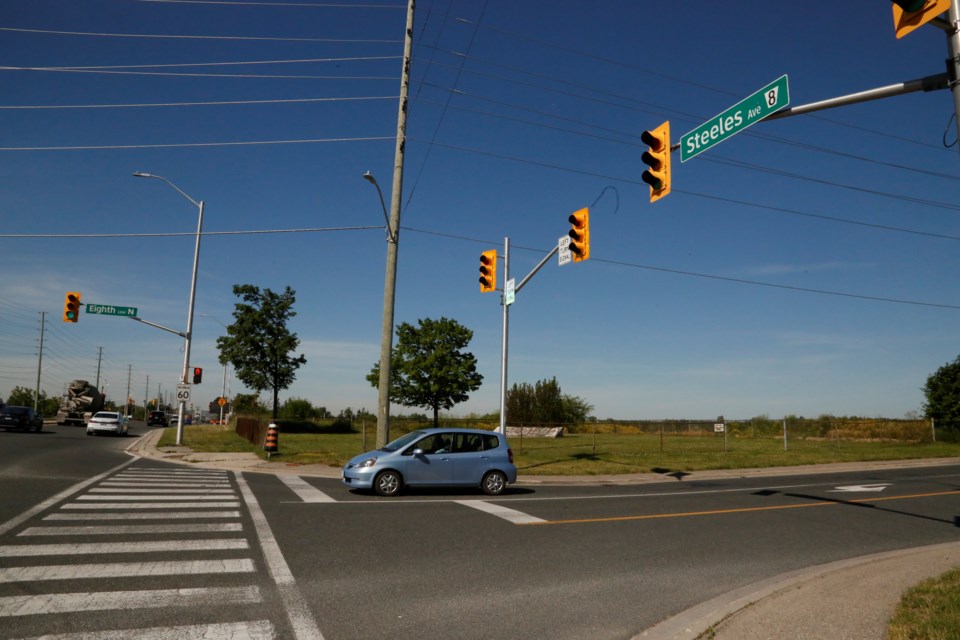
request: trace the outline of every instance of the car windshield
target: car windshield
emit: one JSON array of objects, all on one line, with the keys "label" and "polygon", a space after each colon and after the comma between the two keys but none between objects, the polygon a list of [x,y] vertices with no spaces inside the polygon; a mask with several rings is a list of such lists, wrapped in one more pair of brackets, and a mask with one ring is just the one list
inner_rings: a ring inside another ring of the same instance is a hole
[{"label": "car windshield", "polygon": [[96,418],[112,420],[119,420],[119,414],[110,412],[99,412],[93,417]]},{"label": "car windshield", "polygon": [[420,431],[413,431],[399,438],[384,446],[382,450],[388,452],[393,452],[403,448],[415,441],[424,435],[424,432]]},{"label": "car windshield", "polygon": [[9,406],[2,410],[2,413],[5,413],[9,415],[20,415],[25,414],[29,411],[27,407]]}]

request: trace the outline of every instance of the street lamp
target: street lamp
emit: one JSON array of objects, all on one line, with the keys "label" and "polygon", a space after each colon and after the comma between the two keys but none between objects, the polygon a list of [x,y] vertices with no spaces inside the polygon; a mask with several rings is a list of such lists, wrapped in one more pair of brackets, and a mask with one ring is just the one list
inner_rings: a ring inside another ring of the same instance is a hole
[{"label": "street lamp", "polygon": [[385,280],[378,391],[378,415],[376,445],[378,450],[389,442],[389,417],[391,362],[397,266],[399,219],[399,205],[394,210],[395,215],[392,219],[388,216],[381,190],[373,175],[368,171],[361,176],[372,184],[377,190],[387,225],[387,258]]},{"label": "street lamp", "polygon": [[[133,173],[134,177],[151,178],[162,180],[196,206],[199,211],[192,271],[184,351],[184,357],[182,373],[182,383],[189,384],[188,374],[189,374],[192,333],[194,314],[194,307],[201,235],[203,222],[204,204],[202,200],[198,202],[192,198],[165,177],[138,171]],[[185,402],[181,399],[178,404],[178,422],[176,436],[176,445],[183,445]]]}]

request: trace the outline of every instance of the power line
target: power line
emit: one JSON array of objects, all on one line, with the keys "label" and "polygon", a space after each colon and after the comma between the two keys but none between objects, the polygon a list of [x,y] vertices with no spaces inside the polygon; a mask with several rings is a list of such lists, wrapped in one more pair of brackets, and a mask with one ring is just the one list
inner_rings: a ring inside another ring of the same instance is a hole
[{"label": "power line", "polygon": [[188,40],[192,39],[207,40],[242,41],[298,42],[340,43],[349,44],[400,44],[403,40],[324,38],[285,37],[231,36],[197,35],[163,34],[141,34],[119,33],[89,32],[0,27],[0,31],[11,32],[57,35],[149,39],[169,39]]},{"label": "power line", "polygon": [[155,103],[124,103],[102,104],[50,105],[0,105],[0,110],[35,110],[132,108],[179,107],[204,106],[223,106],[300,103],[339,102],[385,100],[396,100],[399,96],[360,96],[354,97],[301,98],[287,99],[244,100]]},{"label": "power line", "polygon": [[[160,232],[156,233],[105,233],[71,234],[56,233],[52,234],[0,234],[0,238],[124,238],[197,236],[196,232]],[[373,230],[383,230],[385,226],[359,226],[285,229],[251,230],[221,231],[204,231],[199,234],[202,236],[275,234],[280,233],[304,233],[336,231]]]},{"label": "power line", "polygon": [[297,144],[327,143],[334,142],[357,142],[395,140],[395,136],[380,136],[373,137],[306,139],[251,141],[192,143],[167,143],[120,145],[86,145],[64,146],[30,147],[0,147],[0,151],[75,151],[98,150],[114,150],[164,148],[193,148],[270,145]]}]

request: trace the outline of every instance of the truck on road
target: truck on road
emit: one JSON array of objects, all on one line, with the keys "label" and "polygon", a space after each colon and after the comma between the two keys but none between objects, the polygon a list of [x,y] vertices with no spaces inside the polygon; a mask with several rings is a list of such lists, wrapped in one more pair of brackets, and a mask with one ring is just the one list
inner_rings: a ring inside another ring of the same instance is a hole
[{"label": "truck on road", "polygon": [[77,380],[71,381],[65,394],[61,399],[60,407],[57,413],[57,425],[70,425],[85,426],[94,413],[102,409],[105,401],[105,396],[86,380]]}]

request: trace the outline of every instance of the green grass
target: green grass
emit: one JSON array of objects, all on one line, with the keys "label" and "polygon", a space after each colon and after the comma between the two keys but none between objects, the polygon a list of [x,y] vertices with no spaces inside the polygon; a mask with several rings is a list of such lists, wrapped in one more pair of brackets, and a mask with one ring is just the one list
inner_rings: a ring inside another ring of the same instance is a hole
[{"label": "green grass", "polygon": [[[660,435],[599,433],[595,436],[588,434],[571,434],[557,439],[512,438],[510,442],[519,471],[524,475],[598,475],[651,472],[686,472],[702,470],[770,467],[828,463],[960,456],[960,444],[843,441],[812,439],[799,439],[788,442],[788,450],[784,452],[782,439],[769,438],[728,437],[725,452],[723,436],[706,435],[702,436],[679,435],[666,437],[661,445]],[[279,435],[279,455],[275,454],[270,460],[291,464],[319,463],[340,466],[352,457],[375,446],[375,434],[368,429],[365,448],[360,433],[285,433],[282,428]],[[195,451],[227,452],[249,451],[267,459],[260,446],[250,444],[227,427],[198,425],[185,427],[184,442]],[[166,429],[159,446],[173,446],[175,429]]]},{"label": "green grass", "polygon": [[908,591],[901,600],[889,624],[887,638],[891,640],[953,640],[960,637],[960,570],[953,570],[939,577],[926,580]]}]

